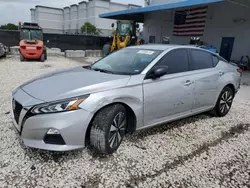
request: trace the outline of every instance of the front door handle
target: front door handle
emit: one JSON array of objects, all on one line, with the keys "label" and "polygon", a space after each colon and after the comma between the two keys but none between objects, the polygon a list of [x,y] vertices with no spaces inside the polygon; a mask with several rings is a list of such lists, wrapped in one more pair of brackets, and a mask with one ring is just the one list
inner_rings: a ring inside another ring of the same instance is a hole
[{"label": "front door handle", "polygon": [[219,71],[219,76],[221,76],[225,73],[223,71]]},{"label": "front door handle", "polygon": [[190,82],[192,81],[188,80],[185,82],[185,86],[188,86],[192,84],[193,83],[195,82]]}]

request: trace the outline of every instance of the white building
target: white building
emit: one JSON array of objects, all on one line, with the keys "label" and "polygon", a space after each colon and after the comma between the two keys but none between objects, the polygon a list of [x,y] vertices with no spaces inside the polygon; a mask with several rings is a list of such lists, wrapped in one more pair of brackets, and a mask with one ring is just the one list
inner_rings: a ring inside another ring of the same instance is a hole
[{"label": "white building", "polygon": [[[132,19],[144,23],[144,28],[143,32],[145,43],[165,43],[169,39],[169,43],[178,44],[190,44],[191,40],[198,37],[205,45],[216,47],[221,56],[222,56],[229,60],[239,60],[243,56],[250,56],[250,1],[242,0],[164,0],[147,0],[149,5],[142,8],[124,11],[119,11],[102,14],[99,16],[102,18],[117,19]],[[179,14],[184,14],[184,16],[175,16]]]},{"label": "white building", "polygon": [[116,11],[137,8],[141,6],[129,4],[123,4],[112,2],[109,0],[89,0],[88,2],[84,1],[77,3],[79,4],[74,4],[68,7],[60,8],[49,7],[37,5],[34,9],[30,9],[31,13],[31,21],[39,24],[43,28],[45,33],[80,33],[80,28],[85,22],[89,22],[94,25],[99,29],[101,29],[103,35],[109,36],[112,32],[111,24],[116,21],[99,18],[99,14],[114,11]]}]

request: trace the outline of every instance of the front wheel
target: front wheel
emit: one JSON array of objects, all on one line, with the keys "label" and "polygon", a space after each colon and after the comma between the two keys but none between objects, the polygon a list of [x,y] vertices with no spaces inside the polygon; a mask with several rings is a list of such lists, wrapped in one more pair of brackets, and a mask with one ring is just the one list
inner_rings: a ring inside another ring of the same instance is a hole
[{"label": "front wheel", "polygon": [[224,116],[230,111],[233,101],[234,97],[234,93],[232,89],[230,88],[232,87],[226,86],[221,92],[218,99],[215,107],[213,111],[213,114],[219,117],[223,117]]},{"label": "front wheel", "polygon": [[40,58],[40,61],[43,62],[45,61],[45,54],[43,53]]},{"label": "front wheel", "polygon": [[105,107],[98,112],[94,118],[92,122],[90,133],[90,145],[99,153],[110,154],[116,151],[120,145],[125,135],[125,133],[127,126],[127,115],[126,110],[124,106],[120,104],[116,104],[114,105]]}]

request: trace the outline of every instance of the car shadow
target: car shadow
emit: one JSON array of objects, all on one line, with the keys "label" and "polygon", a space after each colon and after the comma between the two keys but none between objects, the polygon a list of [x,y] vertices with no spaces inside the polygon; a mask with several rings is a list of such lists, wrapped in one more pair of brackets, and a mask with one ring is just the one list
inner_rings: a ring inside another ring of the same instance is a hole
[{"label": "car shadow", "polygon": [[139,139],[143,139],[149,136],[160,133],[176,128],[184,126],[186,124],[194,123],[200,120],[205,119],[212,117],[212,115],[208,113],[201,113],[203,114],[196,115],[182,119],[166,123],[163,123],[155,126],[151,128],[143,129],[135,133],[130,136],[129,140],[133,142],[133,141],[137,141]]}]

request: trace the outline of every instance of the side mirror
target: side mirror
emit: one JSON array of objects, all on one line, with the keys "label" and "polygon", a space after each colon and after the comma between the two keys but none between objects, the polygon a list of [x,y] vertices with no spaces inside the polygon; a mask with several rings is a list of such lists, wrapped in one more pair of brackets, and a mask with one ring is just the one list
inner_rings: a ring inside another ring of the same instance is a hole
[{"label": "side mirror", "polygon": [[157,66],[159,67],[155,67],[147,77],[148,78],[154,79],[159,78],[165,75],[166,73],[167,75],[168,67],[166,66]]},{"label": "side mirror", "polygon": [[111,25],[112,29],[114,27],[114,23],[112,23]]},{"label": "side mirror", "polygon": [[139,28],[139,24],[136,24],[136,28]]}]

